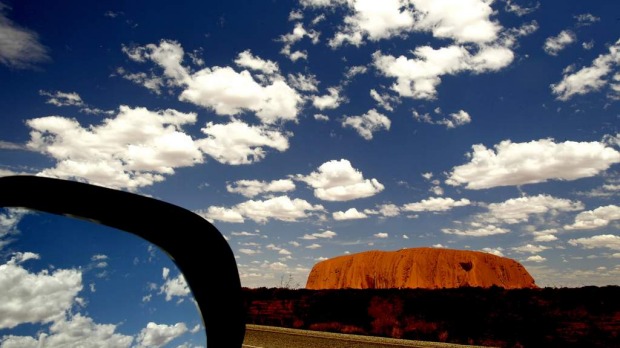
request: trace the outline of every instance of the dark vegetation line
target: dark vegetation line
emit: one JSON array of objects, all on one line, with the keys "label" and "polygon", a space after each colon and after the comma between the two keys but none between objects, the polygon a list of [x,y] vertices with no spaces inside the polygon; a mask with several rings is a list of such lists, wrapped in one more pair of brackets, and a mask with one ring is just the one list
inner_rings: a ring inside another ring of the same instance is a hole
[{"label": "dark vegetation line", "polygon": [[318,290],[274,288],[243,289],[244,303],[248,311],[247,324],[254,324],[363,335],[370,335],[415,340],[501,347],[620,347],[620,286],[578,288],[503,289],[498,287],[486,288],[428,289],[364,289]]}]

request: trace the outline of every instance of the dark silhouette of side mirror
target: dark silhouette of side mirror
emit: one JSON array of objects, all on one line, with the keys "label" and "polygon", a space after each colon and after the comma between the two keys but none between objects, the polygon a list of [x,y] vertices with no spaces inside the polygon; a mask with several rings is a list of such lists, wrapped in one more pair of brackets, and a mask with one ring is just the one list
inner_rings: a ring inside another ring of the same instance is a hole
[{"label": "dark silhouette of side mirror", "polygon": [[206,331],[208,347],[241,347],[245,333],[245,309],[243,305],[240,280],[233,252],[221,233],[210,223],[191,211],[162,201],[130,193],[77,182],[32,176],[11,176],[0,178],[0,207],[18,207],[86,220],[122,230],[136,235],[160,248],[167,253],[182,273],[198,305]]}]

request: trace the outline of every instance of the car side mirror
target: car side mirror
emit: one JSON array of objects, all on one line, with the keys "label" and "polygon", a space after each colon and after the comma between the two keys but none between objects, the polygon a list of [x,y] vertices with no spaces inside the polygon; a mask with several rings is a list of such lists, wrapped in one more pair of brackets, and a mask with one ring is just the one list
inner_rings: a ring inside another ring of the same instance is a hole
[{"label": "car side mirror", "polygon": [[208,347],[241,347],[245,333],[245,309],[243,305],[240,280],[235,258],[230,246],[222,235],[212,224],[189,210],[155,199],[135,194],[72,181],[32,176],[11,176],[0,178],[0,208],[21,208],[86,220],[131,233],[158,247],[168,255],[182,273],[197,304],[206,330]]}]

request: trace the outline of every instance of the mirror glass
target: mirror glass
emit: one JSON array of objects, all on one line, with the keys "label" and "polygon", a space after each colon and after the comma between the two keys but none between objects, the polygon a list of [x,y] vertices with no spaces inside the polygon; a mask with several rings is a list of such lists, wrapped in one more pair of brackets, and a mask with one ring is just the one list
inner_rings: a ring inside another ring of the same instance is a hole
[{"label": "mirror glass", "polygon": [[206,347],[206,337],[200,313],[182,275],[174,263],[161,249],[130,233],[79,219],[20,209],[0,208],[0,347],[43,347],[98,346],[129,347],[139,346],[178,347]]}]

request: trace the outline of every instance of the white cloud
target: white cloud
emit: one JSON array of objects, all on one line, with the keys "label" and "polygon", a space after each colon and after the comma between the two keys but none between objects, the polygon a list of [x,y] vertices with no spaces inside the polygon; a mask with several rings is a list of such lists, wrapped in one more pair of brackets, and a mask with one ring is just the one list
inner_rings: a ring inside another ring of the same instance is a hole
[{"label": "white cloud", "polygon": [[173,174],[176,167],[192,166],[203,161],[203,156],[197,145],[190,136],[182,132],[181,126],[195,123],[196,113],[182,113],[171,109],[155,112],[146,109],[121,106],[117,116],[103,121],[100,125],[94,125],[84,128],[76,120],[55,116],[50,116],[28,120],[27,124],[31,129],[31,139],[27,145],[30,149],[49,155],[57,161],[56,167],[42,170],[41,175],[63,178],[74,178],[109,187],[134,189],[165,180],[163,175]]},{"label": "white cloud", "polygon": [[304,18],[303,14],[301,10],[291,10],[291,12],[289,14],[288,20],[291,21],[300,20]]},{"label": "white cloud", "polygon": [[602,143],[596,142],[578,142],[568,141],[561,143],[556,143],[551,139],[544,139],[525,143],[513,143],[509,140],[505,140],[494,146],[495,150],[488,149],[482,144],[472,145],[473,152],[467,155],[472,161],[463,165],[454,167],[446,183],[455,186],[465,184],[467,189],[481,189],[501,186],[520,185],[545,182],[551,179],[562,180],[575,180],[581,178],[593,176],[609,168],[612,164],[620,162],[620,153]]},{"label": "white cloud", "polygon": [[547,38],[544,44],[543,48],[546,53],[554,56],[556,55],[567,46],[575,42],[576,41],[576,37],[575,33],[569,30],[563,30],[556,36],[551,37]]},{"label": "white cloud", "polygon": [[378,209],[380,214],[385,217],[391,217],[398,216],[400,213],[400,209],[397,205],[393,204],[384,204],[376,206]]},{"label": "white cloud", "polygon": [[531,262],[535,262],[538,263],[546,261],[546,258],[542,257],[538,255],[536,255],[528,257],[525,261]]},{"label": "white cloud", "polygon": [[317,198],[328,201],[345,201],[373,196],[382,191],[385,187],[375,179],[364,179],[362,173],[358,170],[354,169],[349,161],[346,159],[327,161],[319,167],[318,170],[306,176],[300,175],[295,176],[295,179],[302,181],[314,188],[314,194]]},{"label": "white cloud", "polygon": [[296,23],[294,28],[292,32],[288,34],[281,36],[278,40],[284,43],[284,45],[280,52],[282,54],[288,57],[291,61],[295,62],[299,59],[307,59],[307,51],[292,51],[292,45],[303,39],[304,37],[308,37],[314,44],[318,43],[320,33],[314,30],[307,30],[304,28],[302,23]]},{"label": "white cloud", "polygon": [[163,278],[167,281],[160,287],[160,293],[165,294],[166,301],[170,301],[174,297],[180,297],[182,298],[187,296],[190,294],[190,290],[187,284],[185,279],[181,273],[175,278],[168,279],[166,271]]},{"label": "white cloud", "polygon": [[558,231],[557,229],[545,229],[547,230],[537,231],[533,231],[532,233],[534,236],[534,241],[539,242],[547,242],[554,241],[558,239],[555,235]]},{"label": "white cloud", "polygon": [[289,74],[287,78],[289,85],[296,89],[306,92],[318,92],[318,86],[319,82],[316,78],[316,76],[311,74],[305,75],[301,73],[294,74]]},{"label": "white cloud", "polygon": [[[442,125],[449,129],[455,128],[459,126],[462,126],[471,122],[471,116],[467,112],[463,110],[450,114],[449,117],[445,117],[442,119],[435,121],[428,113],[422,114],[414,110],[412,114],[414,118],[418,121],[431,124]],[[435,111],[436,114],[441,114],[441,109]]]},{"label": "white cloud", "polygon": [[202,210],[195,211],[197,214],[203,217],[207,220],[211,222],[216,221],[220,221],[232,223],[243,223],[244,219],[242,215],[236,210],[223,207],[211,206],[206,211]]},{"label": "white cloud", "polygon": [[254,180],[240,180],[226,186],[228,192],[234,193],[238,193],[246,197],[253,197],[261,194],[277,192],[287,192],[295,189],[295,185],[293,181],[289,179],[282,179],[269,182]]},{"label": "white cloud", "polygon": [[305,247],[308,249],[314,249],[312,250],[316,249],[321,248],[321,245],[319,244],[313,243],[315,244],[312,244],[308,246]]},{"label": "white cloud", "polygon": [[505,10],[508,12],[513,13],[520,17],[531,13],[535,11],[540,7],[540,3],[538,2],[537,2],[530,7],[525,7],[515,3],[511,0],[506,0]]},{"label": "white cloud", "polygon": [[306,234],[300,239],[309,240],[314,240],[319,238],[326,239],[331,239],[337,235],[338,234],[332,231],[328,230],[327,231],[314,233],[312,234]]},{"label": "white cloud", "polygon": [[614,250],[620,250],[620,236],[612,235],[595,235],[597,236],[583,238],[573,239],[568,240],[570,245],[577,246],[581,246],[586,249],[603,248],[608,248]]},{"label": "white cloud", "polygon": [[584,207],[582,203],[578,201],[573,201],[566,199],[552,197],[549,195],[542,194],[535,196],[526,196],[507,200],[501,203],[493,203],[488,205],[488,213],[478,216],[487,222],[494,223],[500,222],[502,223],[513,224],[527,222],[531,215],[537,214],[538,215],[548,213],[554,215],[561,211],[571,211],[582,210]]},{"label": "white cloud", "polygon": [[532,254],[539,253],[545,250],[549,249],[549,247],[538,245],[527,244],[519,247],[513,247],[512,250],[519,253],[530,253]]},{"label": "white cloud", "polygon": [[345,74],[346,79],[349,80],[358,75],[365,74],[368,70],[367,66],[360,65],[359,66],[355,66],[349,67]]},{"label": "white cloud", "polygon": [[570,230],[595,229],[607,226],[613,221],[620,220],[620,207],[615,205],[609,205],[596,208],[594,210],[582,212],[577,215],[573,224],[564,226],[565,229]]},{"label": "white cloud", "polygon": [[492,225],[486,226],[472,226],[475,228],[465,230],[455,229],[442,229],[443,233],[463,236],[480,237],[503,234],[510,232],[510,230],[496,226]]},{"label": "white cloud", "polygon": [[431,100],[436,98],[437,88],[441,81],[441,75],[453,75],[468,71],[476,73],[480,73],[499,70],[509,65],[515,56],[509,48],[498,46],[486,46],[479,49],[475,54],[471,54],[466,47],[453,45],[436,49],[429,46],[419,46],[412,52],[415,58],[411,59],[404,56],[395,57],[390,55],[384,55],[378,51],[373,54],[373,64],[384,76],[396,78],[396,82],[390,87],[402,97],[409,97],[417,99],[427,99]]},{"label": "white cloud", "polygon": [[557,99],[565,101],[576,95],[581,95],[600,90],[610,83],[605,78],[609,75],[617,71],[620,59],[620,39],[613,45],[609,46],[609,53],[600,55],[593,61],[591,66],[583,68],[575,72],[564,70],[562,81],[551,85],[552,92],[557,96]]},{"label": "white cloud", "polygon": [[356,130],[360,136],[361,136],[366,140],[372,140],[373,136],[373,133],[382,129],[389,130],[391,125],[390,119],[386,116],[378,112],[373,108],[361,116],[346,116],[342,122],[342,127],[350,127]]},{"label": "white cloud", "polygon": [[583,13],[585,14],[581,14],[574,16],[577,21],[577,25],[580,26],[585,26],[590,25],[596,22],[600,21],[600,18],[593,15],[589,13]]},{"label": "white cloud", "polygon": [[37,258],[36,254],[28,253],[14,255],[6,264],[0,265],[0,329],[9,329],[24,323],[42,324],[60,320],[72,307],[77,299],[77,295],[83,288],[81,271],[73,269],[58,269],[51,272],[44,270],[38,273],[31,273],[20,265],[24,261]]},{"label": "white cloud", "polygon": [[138,84],[144,87],[158,95],[162,93],[162,89],[165,85],[165,80],[151,72],[148,74],[143,72],[135,73],[129,73],[123,67],[116,69],[116,73],[123,78],[136,84]]},{"label": "white cloud", "polygon": [[296,221],[308,217],[308,212],[317,211],[322,211],[325,209],[320,205],[313,205],[302,199],[291,199],[286,196],[279,196],[264,200],[250,200],[236,205],[233,209],[241,214],[241,215],[259,223],[264,223],[271,219],[286,221]]},{"label": "white cloud", "polygon": [[8,240],[8,236],[19,233],[18,226],[19,223],[25,214],[27,214],[26,210],[22,209],[12,208],[5,208],[0,210],[0,250],[2,250],[3,246],[10,243],[12,241]]},{"label": "white cloud", "polygon": [[245,248],[241,248],[240,250],[239,248],[239,252],[248,255],[253,255],[261,253],[261,251],[259,250]]},{"label": "white cloud", "polygon": [[374,237],[384,239],[382,238],[387,238],[389,237],[388,233],[382,232],[381,233],[377,233],[373,235]]},{"label": "white cloud", "polygon": [[262,72],[266,74],[271,75],[279,73],[279,68],[276,62],[271,61],[262,59],[253,55],[249,49],[240,53],[235,61],[238,66]]},{"label": "white cloud", "polygon": [[174,339],[187,332],[188,330],[185,324],[180,322],[173,325],[157,324],[153,322],[149,322],[145,328],[140,333],[137,338],[137,340],[143,347],[160,347],[164,346]]},{"label": "white cloud", "polygon": [[401,9],[406,5],[404,1],[398,0],[386,0],[379,2],[368,0],[356,0],[347,2],[354,14],[345,17],[344,20],[345,25],[337,32],[333,38],[329,40],[329,45],[334,48],[340,46],[345,43],[349,43],[359,47],[363,42],[363,37],[367,37],[372,41],[389,38],[412,30],[414,22],[413,13],[409,8]]},{"label": "white cloud", "polygon": [[381,94],[374,89],[370,89],[370,95],[377,103],[377,104],[383,108],[388,111],[394,111],[393,103],[394,104],[399,103],[400,101],[398,97],[392,96],[386,93],[382,94]]},{"label": "white cloud", "polygon": [[[300,95],[285,82],[283,77],[275,73],[262,84],[256,81],[252,75],[246,70],[238,72],[230,67],[217,67],[207,68],[194,72],[181,65],[184,54],[183,48],[178,42],[162,40],[158,45],[152,44],[129,48],[124,47],[123,51],[133,60],[139,62],[152,61],[162,68],[167,86],[184,88],[179,96],[180,100],[211,109],[220,115],[234,116],[247,111],[253,112],[263,123],[271,124],[281,121],[296,121],[302,100]],[[275,63],[258,58],[245,51],[238,56],[237,63],[263,71],[278,71]]]},{"label": "white cloud", "polygon": [[336,220],[347,220],[362,219],[367,218],[367,215],[361,212],[360,212],[355,208],[351,208],[345,211],[346,212],[338,211],[333,213],[333,218]]},{"label": "white cloud", "polygon": [[500,247],[496,248],[490,248],[486,247],[488,248],[483,248],[482,251],[488,253],[498,256],[503,257],[504,255],[502,251],[504,250],[504,249]]},{"label": "white cloud", "polygon": [[458,112],[450,114],[450,118],[445,118],[437,122],[440,124],[445,125],[448,129],[453,128],[467,124],[471,122],[471,118],[469,114],[465,111],[463,110],[459,110]]},{"label": "white cloud", "polygon": [[335,48],[347,43],[357,46],[363,44],[366,38],[372,41],[376,41],[397,36],[402,36],[414,31],[432,32],[433,36],[437,38],[447,38],[462,42],[469,42],[481,44],[495,40],[501,27],[489,18],[493,13],[489,2],[478,0],[444,1],[422,0],[390,0],[379,3],[371,0],[354,0],[350,1],[301,1],[305,6],[320,7],[326,7],[346,5],[352,13],[346,16],[343,20],[344,24],[329,42],[330,47]]},{"label": "white cloud", "polygon": [[7,335],[2,338],[2,347],[30,347],[34,348],[43,346],[47,348],[76,347],[108,347],[129,348],[133,342],[134,337],[115,333],[116,325],[110,324],[97,324],[91,318],[85,317],[80,314],[77,314],[69,318],[62,318],[52,324],[49,328],[49,333],[39,332],[37,337]]},{"label": "white cloud", "polygon": [[314,114],[314,119],[318,121],[329,121],[329,117],[327,115],[319,114]]},{"label": "white cloud", "polygon": [[493,2],[481,0],[467,0],[447,1],[425,0],[411,0],[417,11],[416,15],[421,16],[419,20],[416,24],[416,29],[426,31],[432,31],[435,38],[447,38],[456,40],[457,42],[482,44],[494,41],[497,37],[501,27],[498,23],[490,19],[494,12],[490,5]]},{"label": "white cloud", "polygon": [[211,156],[218,161],[222,163],[235,165],[244,164],[250,164],[262,160],[266,155],[265,147],[269,147],[281,152],[287,150],[289,146],[288,135],[277,129],[266,126],[252,126],[238,120],[234,120],[226,124],[217,124],[210,122],[201,130],[208,138],[196,140],[196,143],[202,151]]},{"label": "white cloud", "polygon": [[416,212],[431,211],[433,212],[446,211],[453,209],[451,208],[465,206],[472,204],[469,200],[464,198],[457,201],[451,198],[436,197],[432,197],[415,203],[410,203],[403,205],[402,210]]},{"label": "white cloud", "polygon": [[78,93],[74,92],[65,92],[57,91],[53,93],[48,91],[40,90],[39,93],[41,95],[50,98],[45,102],[59,107],[64,106],[83,106],[85,105]]},{"label": "white cloud", "polygon": [[339,96],[340,90],[335,87],[330,87],[326,90],[328,90],[328,94],[321,96],[312,96],[312,102],[314,107],[320,110],[331,109],[335,109],[343,102],[343,98]]},{"label": "white cloud", "polygon": [[12,68],[19,69],[34,68],[36,64],[45,62],[49,60],[49,53],[47,48],[39,42],[39,37],[37,33],[31,30],[22,27],[10,20],[4,13],[6,9],[11,9],[6,5],[0,3],[0,63]]}]

